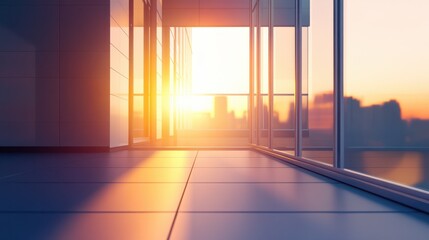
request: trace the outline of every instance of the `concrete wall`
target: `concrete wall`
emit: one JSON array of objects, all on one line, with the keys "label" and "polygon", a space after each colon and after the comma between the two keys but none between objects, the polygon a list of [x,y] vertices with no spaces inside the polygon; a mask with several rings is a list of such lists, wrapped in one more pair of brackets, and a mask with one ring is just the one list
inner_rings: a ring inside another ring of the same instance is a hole
[{"label": "concrete wall", "polygon": [[110,83],[109,66],[110,13],[109,0],[1,0],[0,5],[0,146],[48,146],[53,147],[64,146],[109,147],[109,122],[110,118],[109,107],[109,87]]}]

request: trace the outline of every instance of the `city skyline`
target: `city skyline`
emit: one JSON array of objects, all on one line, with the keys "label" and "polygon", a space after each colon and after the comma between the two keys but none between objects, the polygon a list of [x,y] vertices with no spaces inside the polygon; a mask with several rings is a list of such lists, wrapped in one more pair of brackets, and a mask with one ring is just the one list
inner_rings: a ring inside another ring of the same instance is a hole
[{"label": "city skyline", "polygon": [[[388,100],[380,104],[376,104],[368,106],[362,106],[361,100],[351,97],[345,97],[345,118],[346,142],[346,146],[401,147],[427,147],[429,144],[429,134],[429,119],[413,118],[409,119],[403,118],[401,114],[402,110],[399,102],[395,100]],[[185,128],[190,129],[248,129],[248,111],[244,110],[241,117],[237,116],[234,110],[228,111],[228,98],[225,96],[214,97],[213,106],[214,111],[196,111],[189,114],[193,123]],[[304,117],[304,129],[309,129],[310,137],[314,131],[313,122],[318,121],[318,123],[323,125],[320,121],[321,117],[331,114],[332,108],[327,108],[320,105],[332,103],[332,93],[322,93],[314,97],[309,109],[303,109]],[[294,122],[293,103],[290,104],[287,120],[280,120],[278,111],[273,111],[273,123],[274,129],[294,130]],[[267,129],[268,125],[266,121],[268,118],[268,106],[264,103],[262,111],[261,125],[263,129]],[[312,111],[317,112],[318,119],[312,119]],[[329,125],[322,127],[329,130]]]}]

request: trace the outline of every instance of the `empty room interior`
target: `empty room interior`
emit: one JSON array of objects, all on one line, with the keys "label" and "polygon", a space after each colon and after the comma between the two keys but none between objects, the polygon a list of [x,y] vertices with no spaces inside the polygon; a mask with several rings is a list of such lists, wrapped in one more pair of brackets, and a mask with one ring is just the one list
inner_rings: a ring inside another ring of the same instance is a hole
[{"label": "empty room interior", "polygon": [[429,239],[429,89],[429,2],[422,0],[399,1],[395,0],[1,0],[0,5],[0,240],[102,240],[300,239],[352,240],[369,239]]}]

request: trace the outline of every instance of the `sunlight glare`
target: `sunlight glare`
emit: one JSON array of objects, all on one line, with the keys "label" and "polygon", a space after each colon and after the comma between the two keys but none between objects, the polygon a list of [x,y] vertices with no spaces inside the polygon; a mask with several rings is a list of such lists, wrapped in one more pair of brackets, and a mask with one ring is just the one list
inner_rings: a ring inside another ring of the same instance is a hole
[{"label": "sunlight glare", "polygon": [[208,28],[193,28],[192,33],[193,54],[192,79],[192,93],[248,93],[249,89],[249,35],[248,28]]}]

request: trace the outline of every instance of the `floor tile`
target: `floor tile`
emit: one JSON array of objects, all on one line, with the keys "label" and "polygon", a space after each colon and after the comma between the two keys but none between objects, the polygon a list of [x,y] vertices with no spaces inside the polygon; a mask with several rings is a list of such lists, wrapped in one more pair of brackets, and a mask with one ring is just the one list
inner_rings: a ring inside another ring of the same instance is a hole
[{"label": "floor tile", "polygon": [[176,210],[184,188],[185,184],[181,183],[161,183],[157,184],[151,183],[123,183],[119,184],[115,183],[105,184],[89,183],[85,184],[77,183],[70,184],[58,183],[0,183],[0,191],[3,195],[0,199],[0,211],[58,211],[62,212],[77,211],[174,211]]},{"label": "floor tile", "polygon": [[191,168],[50,168],[48,167],[43,170],[27,172],[7,179],[6,181],[13,182],[113,182],[117,183],[136,182],[151,182],[156,183],[173,182],[186,182],[188,178]]},{"label": "floor tile", "polygon": [[221,157],[219,158],[228,157],[239,157],[244,158],[242,157],[253,158],[263,157],[266,156],[262,154],[254,151],[246,150],[201,150],[203,151],[199,151],[197,157]]},{"label": "floor tile", "polygon": [[302,169],[292,168],[194,168],[191,175],[190,182],[337,182],[335,181],[321,176]]},{"label": "floor tile", "polygon": [[223,158],[215,157],[210,158],[206,157],[197,157],[195,164],[195,167],[252,167],[273,167],[271,168],[280,167],[294,167],[293,165],[274,160],[268,157],[249,158],[245,157],[221,157]]},{"label": "floor tile", "polygon": [[353,240],[378,240],[382,239],[397,240],[409,239],[418,240],[425,240],[429,234],[429,219],[428,215],[416,214],[390,213],[345,213],[341,214],[323,213],[302,213],[268,214],[236,213],[232,214],[224,213],[211,214],[203,213],[180,213],[176,221],[172,234],[172,240],[196,240],[202,239],[206,240],[217,239],[227,240],[246,239],[246,240],[273,239],[328,240],[342,239]]},{"label": "floor tile", "polygon": [[412,210],[379,197],[373,195],[341,184],[317,183],[231,183],[224,184],[220,183],[190,183],[187,187],[181,206],[180,211],[252,211],[260,212],[285,211],[299,212],[324,211],[411,211]]},{"label": "floor tile", "polygon": [[157,150],[131,150],[129,151],[123,151],[113,152],[109,154],[112,157],[148,157],[159,158],[163,157],[174,158],[189,158],[196,157],[197,153],[197,151],[177,150],[161,150],[163,151]]},{"label": "floor tile", "polygon": [[426,239],[428,235],[429,216],[379,197],[334,181],[298,167],[281,162],[257,152],[246,150],[183,151],[179,150],[132,150],[107,153],[48,153],[26,154],[0,154],[0,239],[70,240],[81,239],[125,240],[142,239],[166,239],[190,173],[192,174],[183,199],[171,239],[353,239]]},{"label": "floor tile", "polygon": [[68,214],[0,214],[0,239],[26,240],[30,239],[35,240],[91,240],[95,239],[110,240],[121,240],[166,239],[168,235],[175,213],[98,213]]},{"label": "floor tile", "polygon": [[139,168],[162,167],[192,167],[195,158],[163,158],[141,157],[137,158],[115,157],[105,157],[103,158],[95,157],[88,159],[61,159],[39,160],[37,166],[39,166],[38,169],[42,169],[47,166],[58,167],[134,167]]},{"label": "floor tile", "polygon": [[34,168],[34,164],[32,160],[27,158],[27,159],[10,155],[11,154],[4,154],[0,153],[0,182],[2,178],[7,178],[13,175],[19,174],[33,169]]}]

